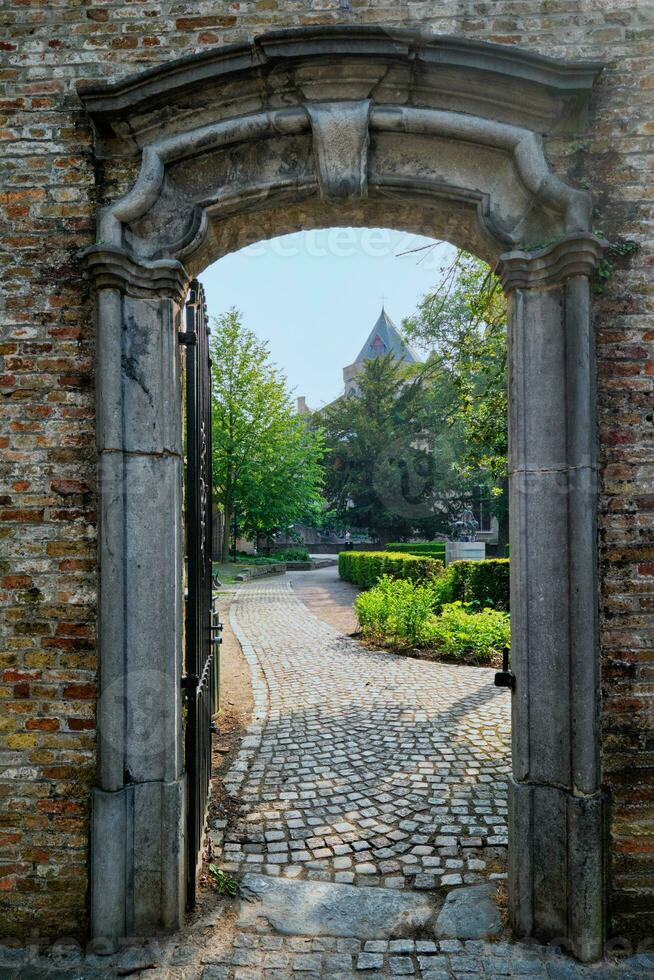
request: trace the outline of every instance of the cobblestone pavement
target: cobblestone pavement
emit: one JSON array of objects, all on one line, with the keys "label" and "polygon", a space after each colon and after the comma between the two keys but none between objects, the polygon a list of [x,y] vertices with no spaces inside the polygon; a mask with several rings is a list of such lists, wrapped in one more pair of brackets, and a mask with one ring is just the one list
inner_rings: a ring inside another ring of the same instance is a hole
[{"label": "cobblestone pavement", "polygon": [[291,589],[288,576],[247,584],[232,605],[232,623],[255,676],[255,721],[226,780],[227,788],[241,799],[240,818],[227,832],[221,866],[232,873],[248,871],[397,888],[431,889],[503,876],[506,852],[506,794],[509,763],[509,696],[492,685],[492,670],[431,663],[368,650],[312,615]]},{"label": "cobblestone pavement", "polygon": [[374,976],[409,976],[426,980],[452,980],[456,978],[494,980],[509,977],[546,978],[550,980],[604,980],[651,977],[654,969],[654,955],[632,956],[628,961],[582,966],[556,950],[536,945],[449,940],[440,942],[413,940],[370,941],[365,943],[355,940],[321,938],[312,940],[300,938],[283,939],[276,936],[260,936],[243,933],[236,937],[234,949],[222,953],[214,964],[206,964],[201,980],[285,980],[292,977],[298,980],[344,980]]},{"label": "cobblestone pavement", "polygon": [[110,956],[82,956],[74,950],[64,954],[60,951],[48,959],[34,956],[21,963],[18,956],[0,953],[0,977],[4,980],[114,980],[118,977],[130,976],[146,980],[349,980],[353,978],[410,976],[417,980],[475,980],[499,980],[508,977],[532,978],[536,980],[632,980],[652,977],[654,973],[654,955],[642,954],[599,964],[581,965],[554,949],[530,944],[416,940],[367,941],[329,938],[311,939],[256,933],[237,932],[230,942],[216,942],[205,927],[196,933],[186,933],[160,943],[153,942]]},{"label": "cobblestone pavement", "polygon": [[358,587],[339,578],[336,565],[310,571],[292,572],[287,575],[293,591],[314,616],[326,622],[340,632],[347,635],[354,633],[359,629],[358,620],[353,606],[354,600],[360,591]]},{"label": "cobblestone pavement", "polygon": [[[330,611],[328,594],[339,589],[327,575],[309,587],[317,618],[291,589],[288,576],[252,582],[240,589],[230,615],[252,672],[254,700],[252,723],[226,779],[228,790],[241,800],[239,818],[232,823],[217,817],[210,832],[216,861],[237,876],[244,872],[421,890],[504,877],[506,842],[506,779],[509,762],[509,702],[506,693],[492,687],[492,671],[430,663],[369,651],[328,623],[348,628],[341,594]],[[548,980],[623,980],[654,976],[654,956],[645,954],[583,967],[554,948],[525,943],[437,940],[430,936],[393,940],[277,935],[263,919],[246,932],[233,925],[239,901],[217,898],[181,932],[160,940],[136,941],[107,957],[63,947],[44,956],[0,950],[0,980],[102,980],[126,975],[158,980],[342,980],[349,978],[408,976],[425,980],[526,977]]]}]

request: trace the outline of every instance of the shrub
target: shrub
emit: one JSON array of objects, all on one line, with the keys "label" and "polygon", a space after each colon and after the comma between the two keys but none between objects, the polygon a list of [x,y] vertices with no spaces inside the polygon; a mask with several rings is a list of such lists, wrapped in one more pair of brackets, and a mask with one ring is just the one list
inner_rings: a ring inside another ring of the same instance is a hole
[{"label": "shrub", "polygon": [[310,560],[310,554],[306,548],[299,546],[290,546],[275,554],[274,557],[281,561],[295,561],[306,562]]},{"label": "shrub", "polygon": [[444,542],[431,541],[433,542],[417,542],[409,543],[397,542],[389,543],[386,547],[386,551],[432,557],[445,561],[446,548]]},{"label": "shrub", "polygon": [[458,598],[457,589],[457,583],[454,576],[450,570],[453,566],[449,566],[442,576],[434,581],[432,584],[433,608],[436,613],[440,612],[443,605],[453,602]]},{"label": "shrub", "polygon": [[459,601],[444,604],[439,616],[434,614],[440,603],[439,589],[446,577],[421,584],[384,575],[376,585],[356,598],[355,605],[362,632],[366,637],[382,643],[416,647],[428,646],[454,657],[471,657],[479,663],[489,663],[510,643],[510,618],[507,613],[493,609],[487,609],[477,612]]},{"label": "shrub", "polygon": [[496,609],[508,611],[510,606],[510,561],[506,559],[492,559],[482,561],[465,563],[470,566],[467,571],[463,598],[465,602],[475,604],[482,608],[492,607]]},{"label": "shrub", "polygon": [[440,615],[431,617],[423,626],[422,631],[423,641],[452,656],[472,655],[478,663],[488,663],[510,644],[510,618],[508,614],[494,609],[484,609],[479,612],[473,612],[461,602],[455,602],[444,606]]},{"label": "shrub", "polygon": [[480,561],[455,561],[448,566],[442,579],[436,586],[439,606],[458,601],[464,602],[478,609],[490,607],[508,612],[510,604],[509,588],[510,574],[510,563],[508,559],[489,559]]},{"label": "shrub", "polygon": [[433,611],[433,598],[430,584],[418,584],[404,579],[394,579],[384,575],[374,587],[356,598],[355,605],[362,631],[365,635],[383,642],[397,642],[417,647],[423,640],[424,631]]},{"label": "shrub", "polygon": [[366,552],[344,551],[339,554],[339,575],[343,579],[364,588],[370,588],[385,575],[398,579],[403,579],[415,582],[427,582],[442,574],[444,568],[443,563],[432,558],[386,552]]}]

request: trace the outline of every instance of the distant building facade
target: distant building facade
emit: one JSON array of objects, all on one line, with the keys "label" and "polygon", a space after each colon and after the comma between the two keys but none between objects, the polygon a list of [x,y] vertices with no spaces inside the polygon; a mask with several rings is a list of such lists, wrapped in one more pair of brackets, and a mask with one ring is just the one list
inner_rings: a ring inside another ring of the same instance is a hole
[{"label": "distant building facade", "polygon": [[[367,361],[391,353],[396,360],[409,364],[417,363],[421,360],[417,354],[402,337],[396,325],[388,315],[383,306],[380,314],[355,360],[343,368],[344,395],[356,394],[357,390],[356,378]],[[296,410],[298,415],[312,414],[313,410],[307,405],[306,396],[298,396]]]},{"label": "distant building facade", "polygon": [[353,363],[343,368],[344,394],[348,395],[356,393],[357,389],[356,378],[363,368],[366,361],[389,354],[399,361],[409,364],[420,362],[420,358],[401,336],[396,326],[387,313],[383,306],[380,315],[357,357]]}]

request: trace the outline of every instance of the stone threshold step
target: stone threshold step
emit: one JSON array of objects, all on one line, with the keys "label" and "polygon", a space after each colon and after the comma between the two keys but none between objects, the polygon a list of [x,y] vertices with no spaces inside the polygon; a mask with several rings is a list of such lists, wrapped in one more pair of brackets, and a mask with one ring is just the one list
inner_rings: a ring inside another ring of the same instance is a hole
[{"label": "stone threshold step", "polygon": [[265,923],[278,933],[289,936],[322,936],[367,939],[397,939],[430,933],[438,938],[479,939],[501,932],[500,914],[494,899],[496,888],[489,883],[455,889],[448,893],[443,904],[436,895],[420,892],[305,880],[293,880],[249,873],[242,878],[240,885],[241,900],[238,924],[243,930]]}]

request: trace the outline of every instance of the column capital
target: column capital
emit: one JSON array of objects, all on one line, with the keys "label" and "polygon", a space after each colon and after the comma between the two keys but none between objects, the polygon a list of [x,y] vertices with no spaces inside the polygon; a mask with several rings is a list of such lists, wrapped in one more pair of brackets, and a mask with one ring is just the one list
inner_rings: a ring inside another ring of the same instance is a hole
[{"label": "column capital", "polygon": [[191,278],[182,264],[176,260],[166,259],[153,261],[143,260],[139,261],[130,256],[126,250],[113,246],[94,245],[84,251],[83,255],[89,276],[95,290],[116,289],[128,296],[145,298],[170,297],[181,302],[185,297]]},{"label": "column capital", "polygon": [[599,263],[607,243],[591,233],[579,232],[565,237],[541,249],[530,251],[515,250],[501,255],[496,271],[506,292],[516,289],[539,289],[560,285],[572,277],[581,276],[590,277]]}]

